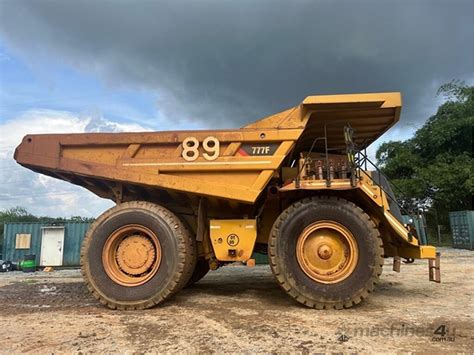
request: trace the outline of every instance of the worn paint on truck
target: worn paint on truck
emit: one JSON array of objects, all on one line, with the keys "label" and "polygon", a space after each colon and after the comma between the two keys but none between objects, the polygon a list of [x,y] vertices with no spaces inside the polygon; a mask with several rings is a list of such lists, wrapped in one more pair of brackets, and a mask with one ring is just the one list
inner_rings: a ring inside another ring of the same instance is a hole
[{"label": "worn paint on truck", "polygon": [[[432,259],[432,270],[439,270],[439,258],[434,247],[419,244],[415,228],[404,224],[389,183],[379,171],[372,172],[363,150],[398,121],[401,109],[401,94],[396,93],[309,96],[298,105],[237,129],[225,130],[124,133],[107,133],[26,135],[14,154],[17,162],[32,170],[82,186],[102,197],[114,200],[118,204],[98,218],[89,231],[82,249],[83,274],[94,295],[111,308],[133,309],[150,307],[167,299],[181,288],[198,280],[208,271],[238,260],[253,266],[252,251],[268,253],[271,267],[279,283],[288,294],[305,305],[317,308],[343,308],[357,304],[372,291],[382,270],[383,257]],[[213,225],[217,228],[220,220],[226,220],[226,230],[235,231],[227,235],[211,232]],[[251,225],[244,221],[252,221],[256,234],[237,226]]]}]

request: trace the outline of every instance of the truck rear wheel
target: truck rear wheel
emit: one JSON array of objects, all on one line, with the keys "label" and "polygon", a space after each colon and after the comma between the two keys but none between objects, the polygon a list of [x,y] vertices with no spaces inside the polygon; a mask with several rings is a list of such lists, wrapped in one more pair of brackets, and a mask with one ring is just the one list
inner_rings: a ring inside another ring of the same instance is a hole
[{"label": "truck rear wheel", "polygon": [[196,263],[196,265],[193,273],[191,277],[186,286],[190,286],[202,279],[209,271],[210,269],[208,260],[207,260],[203,258],[199,258]]},{"label": "truck rear wheel", "polygon": [[176,215],[161,206],[147,202],[135,201],[120,204],[103,213],[91,226],[84,240],[81,252],[81,263],[82,271],[87,287],[100,302],[112,309],[145,309],[161,303],[178,291],[190,280],[196,261],[196,250],[195,239]]},{"label": "truck rear wheel", "polygon": [[289,295],[302,304],[319,309],[337,309],[348,308],[359,303],[372,292],[382,272],[383,260],[383,247],[379,232],[370,217],[354,204],[346,200],[334,197],[313,197],[296,202],[284,211],[274,223],[269,239],[269,258],[272,271],[280,285]]}]

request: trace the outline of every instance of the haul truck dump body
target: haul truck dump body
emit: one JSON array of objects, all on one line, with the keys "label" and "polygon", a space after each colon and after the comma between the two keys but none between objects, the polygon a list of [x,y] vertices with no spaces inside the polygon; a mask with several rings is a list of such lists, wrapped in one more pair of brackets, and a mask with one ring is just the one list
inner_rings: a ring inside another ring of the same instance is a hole
[{"label": "haul truck dump body", "polygon": [[[27,135],[15,152],[16,161],[31,170],[83,186],[99,196],[114,200],[118,205],[98,218],[87,234],[82,251],[83,274],[89,287],[99,300],[113,308],[145,308],[158,304],[189,283],[196,282],[210,270],[238,260],[252,265],[252,251],[268,253],[272,270],[283,289],[298,301],[316,308],[343,308],[358,303],[372,290],[381,272],[383,257],[394,256],[394,269],[398,268],[400,257],[430,259],[431,280],[439,281],[439,257],[433,247],[419,245],[414,229],[401,223],[399,210],[389,184],[378,171],[370,171],[365,167],[369,161],[362,151],[399,120],[401,106],[400,93],[309,96],[299,105],[236,130]],[[346,293],[338,291],[345,284]]]}]

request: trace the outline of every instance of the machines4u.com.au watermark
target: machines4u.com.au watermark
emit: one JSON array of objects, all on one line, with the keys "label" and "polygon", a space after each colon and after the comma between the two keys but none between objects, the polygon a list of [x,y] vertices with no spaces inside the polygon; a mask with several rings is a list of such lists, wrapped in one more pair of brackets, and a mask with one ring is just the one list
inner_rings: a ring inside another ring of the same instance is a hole
[{"label": "machines4u.com.au watermark", "polygon": [[365,327],[343,327],[337,332],[338,340],[341,342],[345,342],[352,338],[369,337],[381,337],[385,338],[408,337],[418,337],[429,338],[435,342],[454,342],[456,337],[456,328],[442,323],[434,325],[422,326],[415,326],[403,324],[394,324],[383,326],[377,325]]}]

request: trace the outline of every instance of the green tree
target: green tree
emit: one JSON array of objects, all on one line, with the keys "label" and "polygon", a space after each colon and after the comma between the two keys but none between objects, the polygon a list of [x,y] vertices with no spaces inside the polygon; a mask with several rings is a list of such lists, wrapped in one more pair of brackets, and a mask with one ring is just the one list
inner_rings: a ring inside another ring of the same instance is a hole
[{"label": "green tree", "polygon": [[68,221],[73,222],[92,222],[96,219],[90,217],[74,216],[73,216],[69,218]]},{"label": "green tree", "polygon": [[446,100],[421,128],[417,130],[412,138],[405,141],[393,141],[382,144],[376,152],[377,161],[382,170],[403,191],[399,198],[401,203],[406,207],[422,207],[427,211],[436,213],[441,224],[448,224],[448,211],[472,209],[472,197],[474,190],[474,161],[472,155],[472,138],[474,118],[474,87],[459,81],[453,81],[440,87],[437,95],[443,95]]}]

